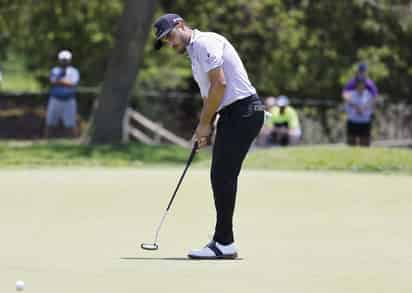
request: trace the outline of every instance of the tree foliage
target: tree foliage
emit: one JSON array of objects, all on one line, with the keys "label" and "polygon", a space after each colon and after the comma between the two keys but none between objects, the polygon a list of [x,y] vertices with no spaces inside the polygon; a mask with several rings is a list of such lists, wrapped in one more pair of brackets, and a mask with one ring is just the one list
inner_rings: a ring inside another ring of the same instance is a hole
[{"label": "tree foliage", "polygon": [[[181,14],[190,25],[205,31],[215,31],[226,36],[237,48],[247,68],[252,81],[262,95],[274,95],[282,93],[299,97],[338,98],[342,84],[353,74],[357,61],[368,61],[371,77],[375,79],[381,92],[398,99],[408,99],[412,93],[412,52],[409,47],[412,42],[412,5],[410,0],[350,0],[346,1],[284,0],[209,0],[205,1],[185,0],[161,0],[156,15],[171,11]],[[28,58],[29,69],[40,79],[47,76],[49,68],[55,61],[57,51],[62,48],[71,48],[74,53],[74,61],[82,72],[82,85],[99,85],[103,79],[103,74],[113,42],[122,5],[120,0],[105,1],[89,0],[56,1],[48,0],[2,0],[0,4],[2,32],[0,36],[0,56],[7,50],[18,50]],[[191,77],[189,60],[166,49],[155,53],[152,47],[153,33],[145,49],[144,61],[136,88],[156,91],[181,90],[195,93],[198,89]]]},{"label": "tree foliage", "polygon": [[[397,98],[408,98],[411,94],[411,66],[412,56],[408,46],[412,41],[412,27],[404,24],[410,20],[412,11],[410,1],[378,1],[363,1],[359,0],[343,1],[279,0],[228,0],[223,3],[217,0],[203,1],[175,0],[171,5],[169,1],[164,1],[163,10],[174,10],[183,15],[189,23],[202,30],[216,31],[228,37],[238,49],[253,81],[261,93],[268,94],[286,93],[300,97],[339,98],[341,86],[353,73],[357,62],[364,61],[369,63],[371,77],[376,80],[382,92]],[[411,11],[402,16],[398,11]]]},{"label": "tree foliage", "polygon": [[51,67],[56,63],[58,50],[69,49],[73,52],[73,63],[80,68],[83,84],[94,85],[101,82],[109,53],[112,46],[119,16],[122,10],[123,1],[119,0],[103,1],[93,1],[81,0],[65,1],[43,0],[4,0],[5,4],[0,6],[0,11],[6,11],[2,16],[2,20],[6,25],[7,30],[2,33],[8,36],[9,50],[18,50],[26,59],[30,71],[45,83]]}]

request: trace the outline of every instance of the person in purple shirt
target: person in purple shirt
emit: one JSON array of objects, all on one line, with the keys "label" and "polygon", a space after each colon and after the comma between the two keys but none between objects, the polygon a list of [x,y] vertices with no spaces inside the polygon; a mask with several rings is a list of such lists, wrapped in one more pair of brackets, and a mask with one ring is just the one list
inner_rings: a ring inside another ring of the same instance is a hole
[{"label": "person in purple shirt", "polygon": [[347,96],[348,93],[355,90],[357,86],[357,82],[356,81],[358,77],[365,78],[365,84],[366,88],[371,95],[375,100],[378,95],[378,90],[374,82],[369,77],[368,79],[367,71],[368,67],[366,63],[361,63],[358,65],[358,69],[354,78],[353,78],[347,82],[343,89],[342,94],[343,97]]},{"label": "person in purple shirt", "polygon": [[374,109],[375,99],[372,95],[369,90],[366,89],[366,78],[361,76],[356,78],[356,89],[352,91],[348,91],[348,94],[346,98],[344,97],[346,116],[347,114],[347,130],[346,134],[347,144],[350,146],[370,146],[371,142],[371,137],[372,117]]}]

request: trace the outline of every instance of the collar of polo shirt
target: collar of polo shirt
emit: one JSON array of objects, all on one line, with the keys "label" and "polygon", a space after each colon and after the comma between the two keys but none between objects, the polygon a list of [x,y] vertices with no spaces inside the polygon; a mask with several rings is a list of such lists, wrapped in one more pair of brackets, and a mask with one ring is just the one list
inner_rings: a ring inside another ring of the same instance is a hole
[{"label": "collar of polo shirt", "polygon": [[196,39],[198,35],[199,31],[200,30],[194,29],[192,30],[192,34],[189,42],[187,46],[187,47],[191,46]]}]

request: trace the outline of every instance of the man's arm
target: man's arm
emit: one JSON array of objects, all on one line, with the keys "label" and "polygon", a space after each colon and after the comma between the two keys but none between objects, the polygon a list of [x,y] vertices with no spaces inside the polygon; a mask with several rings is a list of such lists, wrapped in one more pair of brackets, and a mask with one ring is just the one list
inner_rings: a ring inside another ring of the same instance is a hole
[{"label": "man's arm", "polygon": [[61,80],[51,81],[52,84],[58,84],[68,87],[74,87],[77,85],[72,82],[66,79],[59,79]]},{"label": "man's arm", "polygon": [[209,138],[211,134],[211,125],[213,122],[212,120],[218,108],[222,101],[224,95],[226,84],[224,73],[222,67],[218,67],[213,69],[208,72],[208,76],[210,83],[210,87],[207,98],[204,101],[200,116],[200,120],[196,130],[195,135],[200,147],[206,146],[208,142]]},{"label": "man's arm", "polygon": [[208,76],[210,83],[210,87],[209,92],[202,109],[200,117],[200,124],[210,124],[213,117],[222,101],[224,95],[226,84],[224,73],[222,68],[218,67],[208,72]]},{"label": "man's arm", "polygon": [[371,94],[373,98],[376,98],[377,97],[379,93],[378,94],[378,90],[375,84],[372,79],[367,79],[366,84],[366,86],[368,90]]},{"label": "man's arm", "polygon": [[351,93],[356,87],[356,83],[355,79],[352,79],[348,81],[344,87],[341,94],[344,101],[349,101],[351,98]]},{"label": "man's arm", "polygon": [[79,74],[77,70],[75,68],[74,70],[68,69],[65,70],[63,76],[58,76],[55,68],[54,68],[51,73],[50,80],[51,84],[64,85],[62,86],[69,87],[76,87],[79,80]]},{"label": "man's arm", "polygon": [[297,110],[291,107],[289,107],[289,113],[288,117],[289,119],[288,124],[289,122],[289,128],[292,129],[296,129],[300,128],[299,120]]}]

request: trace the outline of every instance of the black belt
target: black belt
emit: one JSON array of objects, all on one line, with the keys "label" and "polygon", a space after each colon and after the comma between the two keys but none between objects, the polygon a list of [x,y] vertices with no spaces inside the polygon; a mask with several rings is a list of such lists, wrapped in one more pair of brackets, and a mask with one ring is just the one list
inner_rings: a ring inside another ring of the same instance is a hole
[{"label": "black belt", "polygon": [[265,107],[257,94],[253,94],[253,95],[247,97],[236,101],[226,106],[222,109],[217,112],[221,115],[225,113],[230,111],[236,107],[241,105],[243,104],[247,104],[255,102],[253,101],[258,101],[259,103],[254,104],[256,105],[252,105],[254,111],[264,111],[265,109]]}]

